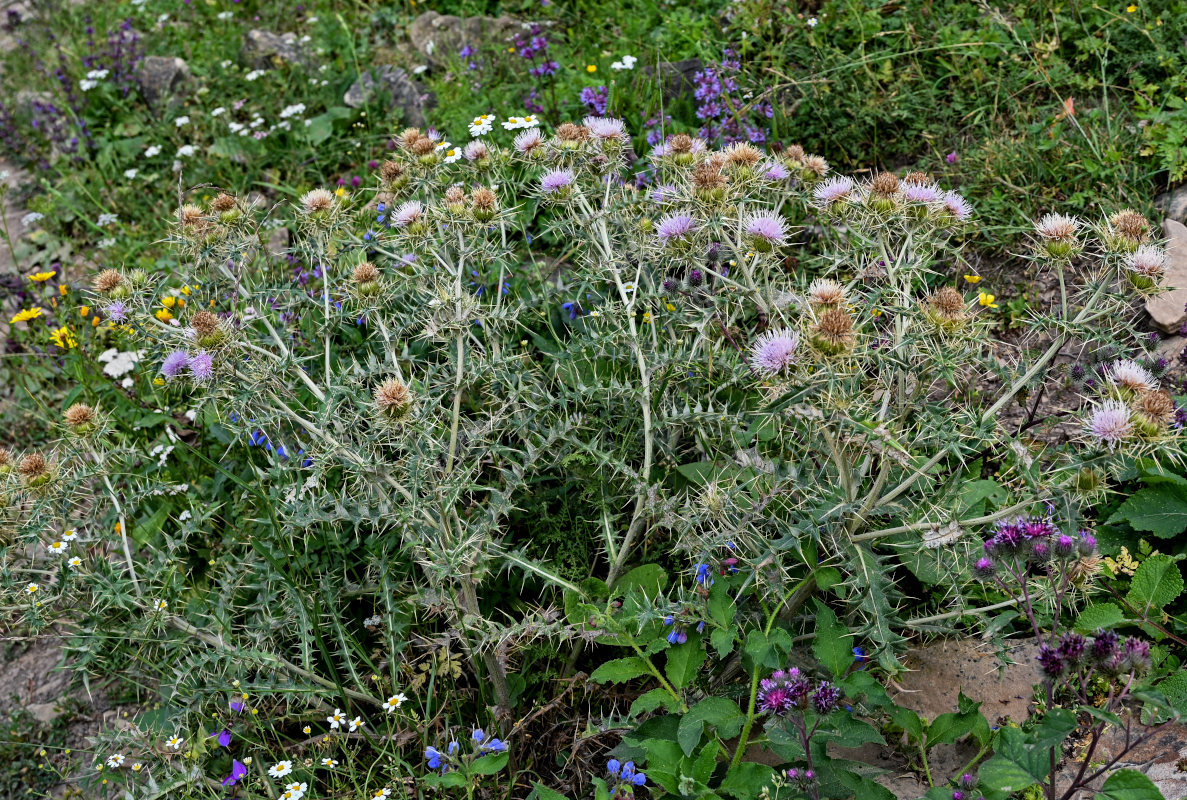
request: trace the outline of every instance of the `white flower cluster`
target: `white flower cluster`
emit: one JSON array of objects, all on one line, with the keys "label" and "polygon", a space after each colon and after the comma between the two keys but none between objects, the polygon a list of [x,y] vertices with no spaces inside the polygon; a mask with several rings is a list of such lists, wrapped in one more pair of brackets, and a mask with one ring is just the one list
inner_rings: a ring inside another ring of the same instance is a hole
[{"label": "white flower cluster", "polygon": [[106,69],[88,70],[85,79],[80,81],[79,86],[82,91],[88,91],[96,87],[100,81],[106,78],[110,72]]},{"label": "white flower cluster", "polygon": [[637,61],[637,57],[630,55],[624,55],[621,60],[613,62],[610,68],[616,71],[632,70]]},{"label": "white flower cluster", "polygon": [[116,379],[123,376],[134,369],[138,361],[142,358],[145,351],[141,350],[133,351],[121,351],[116,348],[111,348],[98,355],[97,360],[106,365],[103,369],[104,374]]}]

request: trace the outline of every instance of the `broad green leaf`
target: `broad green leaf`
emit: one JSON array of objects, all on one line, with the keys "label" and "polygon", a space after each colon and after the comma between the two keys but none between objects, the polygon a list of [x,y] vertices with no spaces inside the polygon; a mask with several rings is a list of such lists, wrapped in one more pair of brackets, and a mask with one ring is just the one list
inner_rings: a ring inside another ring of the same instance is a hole
[{"label": "broad green leaf", "polygon": [[1163,693],[1167,700],[1180,714],[1187,715],[1187,671],[1180,670],[1173,673],[1155,687]]},{"label": "broad green leaf", "polygon": [[1107,521],[1111,524],[1126,522],[1136,530],[1149,532],[1161,538],[1168,538],[1187,531],[1187,488],[1169,482],[1146,487],[1131,495]]},{"label": "broad green leaf", "polygon": [[1145,775],[1133,769],[1123,769],[1112,773],[1103,785],[1100,796],[1112,800],[1163,800],[1163,795],[1154,783]]},{"label": "broad green leaf", "polygon": [[739,733],[745,720],[745,716],[734,701],[720,697],[708,697],[691,708],[680,720],[677,735],[678,741],[686,756],[691,756],[699,743],[706,724],[714,726],[721,738],[729,738]]},{"label": "broad green leaf", "polygon": [[600,666],[589,676],[589,680],[598,683],[623,683],[651,673],[645,661],[638,657],[632,656],[606,662]]},{"label": "broad green leaf", "polygon": [[1111,603],[1098,603],[1087,606],[1080,614],[1075,624],[1075,629],[1083,633],[1091,633],[1102,628],[1107,629],[1115,626],[1125,621],[1125,615],[1118,605]]},{"label": "broad green leaf", "polygon": [[614,594],[623,594],[633,588],[638,588],[646,595],[653,598],[661,592],[668,582],[668,578],[664,569],[656,564],[644,564],[629,571],[614,583]]},{"label": "broad green leaf", "polygon": [[748,635],[744,649],[752,664],[756,664],[772,669],[778,669],[784,666],[792,645],[792,638],[788,632],[780,628],[776,628],[768,635],[764,635],[762,631],[753,628]]},{"label": "broad green leaf", "polygon": [[1160,554],[1149,557],[1141,564],[1132,578],[1127,599],[1141,615],[1148,616],[1154,611],[1161,609],[1177,598],[1183,592],[1184,582],[1176,560],[1170,556]]},{"label": "broad green leaf", "polygon": [[667,689],[657,688],[647,692],[636,699],[632,704],[629,711],[629,716],[634,717],[644,713],[648,713],[662,707],[670,712],[675,710],[678,706],[678,702]]},{"label": "broad green leaf", "polygon": [[978,774],[979,779],[991,788],[1007,792],[1020,792],[1037,783],[1038,779],[1030,774],[1028,770],[1010,759],[1002,756],[995,756],[981,765]]},{"label": "broad green leaf", "polygon": [[537,800],[569,800],[566,796],[538,782],[533,783],[534,795]]},{"label": "broad green leaf", "polygon": [[741,762],[727,773],[720,786],[720,792],[742,800],[753,800],[759,797],[764,788],[770,786],[775,773],[774,769],[768,765],[751,762]]},{"label": "broad green leaf", "polygon": [[833,611],[820,601],[816,601],[816,636],[813,642],[813,653],[829,670],[834,677],[844,676],[855,659],[851,636],[847,627],[839,622]]},{"label": "broad green leaf", "polygon": [[678,689],[684,689],[689,685],[699,669],[706,659],[707,655],[700,643],[699,638],[690,638],[689,642],[670,648],[667,652],[667,662],[665,666],[665,671],[669,681]]},{"label": "broad green leaf", "polygon": [[475,759],[471,766],[472,773],[485,775],[494,774],[500,771],[507,765],[509,757],[509,753],[505,752],[484,755]]}]

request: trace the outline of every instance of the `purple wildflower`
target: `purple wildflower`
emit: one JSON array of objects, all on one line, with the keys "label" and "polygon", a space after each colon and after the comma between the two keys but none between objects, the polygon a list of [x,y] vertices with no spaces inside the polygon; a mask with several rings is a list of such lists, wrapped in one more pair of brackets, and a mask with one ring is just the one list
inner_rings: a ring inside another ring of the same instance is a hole
[{"label": "purple wildflower", "polygon": [[939,202],[943,197],[938,187],[931,183],[916,183],[912,182],[905,185],[903,189],[903,194],[906,199],[912,202],[928,204]]},{"label": "purple wildflower", "polygon": [[791,330],[779,329],[766,331],[754,342],[751,348],[750,362],[753,369],[764,375],[771,376],[787,373],[797,360],[796,352],[800,342],[798,334]]},{"label": "purple wildflower", "polygon": [[786,180],[790,177],[790,173],[784,165],[778,162],[772,162],[765,166],[763,175],[768,180],[777,182]]},{"label": "purple wildflower", "polygon": [[826,681],[821,683],[811,699],[812,704],[816,711],[821,714],[827,714],[837,709],[839,705],[841,697],[841,690]]},{"label": "purple wildflower", "polygon": [[595,138],[603,140],[612,140],[622,142],[628,138],[623,120],[600,116],[588,116],[583,119],[582,124],[587,127]]},{"label": "purple wildflower", "polygon": [[193,356],[189,361],[189,368],[192,378],[197,382],[204,382],[208,380],[213,376],[214,372],[213,358],[210,354],[204,351],[200,351]]},{"label": "purple wildflower", "polygon": [[1086,425],[1086,429],[1088,434],[1102,444],[1106,445],[1110,450],[1114,450],[1118,444],[1130,436],[1134,428],[1129,408],[1123,403],[1117,400],[1109,399],[1096,406],[1089,415]]},{"label": "purple wildflower", "polygon": [[171,380],[175,378],[190,365],[190,358],[186,352],[181,350],[175,350],[165,357],[161,367],[161,374],[165,376],[167,380]]},{"label": "purple wildflower", "polygon": [[827,207],[847,199],[854,192],[855,184],[853,180],[846,176],[835,176],[817,186],[813,191],[813,196],[817,204],[822,207]]},{"label": "purple wildflower", "polygon": [[571,185],[574,181],[575,177],[572,171],[568,170],[552,170],[541,177],[541,190],[546,194],[555,194],[562,191]]},{"label": "purple wildflower", "polygon": [[775,213],[769,212],[756,212],[747,216],[743,223],[746,234],[759,240],[769,245],[779,245],[784,243],[786,236],[786,226],[782,217]]},{"label": "purple wildflower", "polygon": [[116,300],[103,309],[106,317],[112,321],[118,323],[122,323],[126,321],[128,316],[128,311],[124,302]]},{"label": "purple wildflower", "polygon": [[657,236],[664,241],[683,240],[697,230],[698,226],[694,218],[685,214],[669,214],[658,223],[656,230]]},{"label": "purple wildflower", "polygon": [[247,770],[246,766],[238,760],[234,758],[233,762],[231,772],[222,782],[222,786],[233,786],[241,779],[246,776]]},{"label": "purple wildflower", "polygon": [[966,199],[957,192],[949,190],[944,193],[942,198],[946,211],[958,221],[965,221],[971,217],[972,213],[972,208]]}]

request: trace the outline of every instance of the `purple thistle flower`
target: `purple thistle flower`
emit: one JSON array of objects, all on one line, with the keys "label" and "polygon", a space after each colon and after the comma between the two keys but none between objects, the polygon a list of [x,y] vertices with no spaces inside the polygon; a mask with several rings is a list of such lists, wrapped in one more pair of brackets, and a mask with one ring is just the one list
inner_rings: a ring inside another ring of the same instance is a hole
[{"label": "purple thistle flower", "polygon": [[1132,637],[1127,637],[1122,644],[1122,654],[1121,667],[1122,671],[1129,670],[1140,673],[1147,671],[1151,664],[1150,647],[1149,643]]},{"label": "purple thistle flower", "polygon": [[907,183],[903,189],[903,195],[908,201],[928,204],[935,203],[941,200],[943,196],[938,187],[931,183]]},{"label": "purple thistle flower", "polygon": [[747,216],[743,223],[746,234],[761,240],[770,245],[778,245],[784,243],[786,235],[786,226],[782,217],[777,214],[769,212],[757,212]]},{"label": "purple thistle flower", "polygon": [[1134,428],[1129,408],[1123,403],[1117,400],[1111,399],[1103,402],[1096,406],[1089,415],[1086,425],[1087,434],[1112,450],[1120,443],[1131,435]]},{"label": "purple thistle flower", "polygon": [[818,713],[823,714],[829,713],[837,709],[839,705],[841,697],[841,690],[826,681],[821,683],[811,699],[812,704]]},{"label": "purple thistle flower", "polygon": [[1053,678],[1057,677],[1063,673],[1065,666],[1061,657],[1058,651],[1046,644],[1042,644],[1037,659],[1046,675]]},{"label": "purple thistle flower", "polygon": [[991,579],[996,572],[996,564],[991,558],[983,557],[976,561],[973,567],[973,574],[978,580],[985,581]]},{"label": "purple thistle flower", "polygon": [[1117,654],[1120,642],[1119,637],[1115,632],[1102,629],[1098,629],[1089,648],[1089,656],[1098,665],[1110,662]]},{"label": "purple thistle flower", "polygon": [[627,137],[624,120],[598,116],[588,116],[583,119],[582,124],[587,127],[595,138],[605,140],[625,141]]},{"label": "purple thistle flower", "polygon": [[107,318],[117,323],[121,323],[125,322],[128,316],[126,304],[119,300],[113,302],[104,308],[104,313]]},{"label": "purple thistle flower", "polygon": [[846,199],[852,194],[855,188],[854,180],[846,176],[836,176],[816,186],[812,195],[819,206],[827,207]]},{"label": "purple thistle flower", "polygon": [[190,366],[190,359],[187,353],[181,350],[175,350],[165,357],[161,367],[161,374],[165,376],[167,380],[171,380],[175,378],[185,369]]},{"label": "purple thistle flower", "polygon": [[552,170],[541,177],[541,190],[546,194],[554,194],[563,190],[572,184],[575,178],[573,172],[569,170]]},{"label": "purple thistle flower", "polygon": [[772,376],[787,372],[797,362],[796,352],[800,342],[798,334],[790,330],[780,329],[778,330],[769,330],[760,336],[752,345],[750,360],[752,368],[763,375]]},{"label": "purple thistle flower", "polygon": [[404,203],[392,212],[391,219],[394,225],[401,228],[404,228],[421,218],[424,212],[424,205],[419,201],[411,200]]},{"label": "purple thistle flower", "polygon": [[777,182],[786,180],[790,177],[790,173],[784,165],[778,162],[772,162],[765,166],[764,177],[768,180]]},{"label": "purple thistle flower", "polygon": [[665,217],[657,224],[656,235],[661,239],[667,242],[674,240],[682,240],[696,231],[698,227],[697,222],[693,217],[683,214],[673,214]]},{"label": "purple thistle flower", "polygon": [[214,372],[213,359],[211,355],[204,351],[200,351],[191,358],[188,364],[192,379],[198,382],[204,382],[213,377]]},{"label": "purple thistle flower", "polygon": [[966,199],[957,192],[949,190],[944,193],[942,198],[946,211],[958,221],[965,221],[971,217],[972,213],[972,208]]},{"label": "purple thistle flower", "polygon": [[954,151],[946,155],[946,162],[949,164],[955,164],[958,159],[958,154]]}]

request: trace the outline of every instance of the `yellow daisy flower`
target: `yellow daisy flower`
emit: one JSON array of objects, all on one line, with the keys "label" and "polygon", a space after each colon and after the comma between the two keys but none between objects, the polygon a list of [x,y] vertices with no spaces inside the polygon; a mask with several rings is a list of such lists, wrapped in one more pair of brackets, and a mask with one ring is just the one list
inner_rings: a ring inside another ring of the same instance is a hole
[{"label": "yellow daisy flower", "polygon": [[40,317],[43,313],[43,309],[39,307],[35,307],[31,309],[25,309],[19,312],[10,319],[11,324],[28,321]]},{"label": "yellow daisy flower", "polygon": [[173,315],[171,313],[168,308],[162,308],[155,312],[155,317],[164,322],[168,322],[173,319]]},{"label": "yellow daisy flower", "polygon": [[57,271],[50,271],[46,272],[41,272],[33,274],[29,276],[30,280],[41,283],[45,282],[54,277],[57,273]]},{"label": "yellow daisy flower", "polygon": [[57,346],[64,349],[73,349],[79,344],[67,326],[62,326],[61,328],[53,330],[50,335],[51,341]]}]

